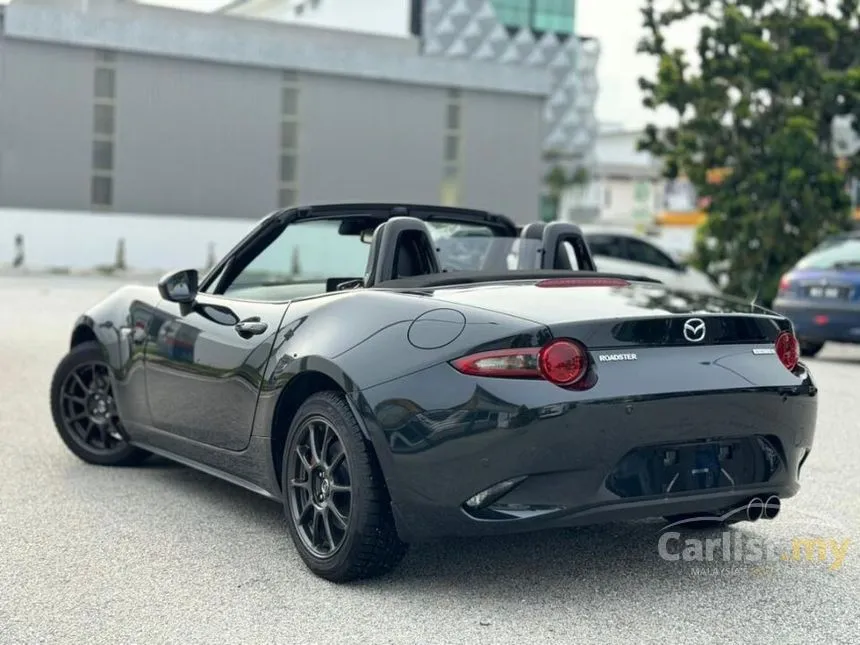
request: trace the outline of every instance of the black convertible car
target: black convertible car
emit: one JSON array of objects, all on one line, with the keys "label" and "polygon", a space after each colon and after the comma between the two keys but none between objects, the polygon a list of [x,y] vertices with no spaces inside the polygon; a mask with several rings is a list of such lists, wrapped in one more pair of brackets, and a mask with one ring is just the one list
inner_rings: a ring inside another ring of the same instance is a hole
[{"label": "black convertible car", "polygon": [[290,534],[304,562],[318,575],[336,582],[377,575],[395,567],[411,543],[439,536],[477,536],[636,518],[712,518],[726,522],[775,517],[780,501],[798,493],[800,472],[813,444],[817,407],[816,386],[799,358],[797,341],[787,318],[741,301],[671,291],[655,281],[597,273],[580,229],[565,222],[526,228],[520,235],[510,219],[477,210],[382,204],[337,204],[286,209],[267,216],[199,282],[196,270],[175,271],[151,287],[125,286],[89,310],[74,324],[70,351],[55,368],[50,405],[59,434],[71,451],[89,464],[134,465],[155,452],[284,503]]}]

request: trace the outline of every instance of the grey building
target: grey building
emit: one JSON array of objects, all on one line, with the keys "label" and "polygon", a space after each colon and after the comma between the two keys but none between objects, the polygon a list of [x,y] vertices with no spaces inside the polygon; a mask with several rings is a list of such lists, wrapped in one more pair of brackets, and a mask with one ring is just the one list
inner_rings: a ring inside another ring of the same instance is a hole
[{"label": "grey building", "polygon": [[210,15],[138,5],[128,0],[13,0],[4,11],[0,50],[0,207],[257,218],[278,207],[300,202],[385,200],[459,204],[504,212],[523,222],[537,217],[544,170],[542,159],[548,137],[546,113],[558,82],[549,69],[527,69],[490,60],[452,60],[426,54],[426,38],[394,38],[277,23],[218,14]]},{"label": "grey building", "polygon": [[[549,73],[550,87],[542,112],[541,146],[543,153],[553,153],[571,175],[580,168],[592,177],[596,171],[595,147],[599,128],[594,112],[598,92],[597,71],[600,47],[595,39],[576,35],[575,16],[576,0],[411,0],[412,32],[421,39],[423,54],[457,60],[490,61],[520,69],[524,74]],[[576,221],[588,221],[599,217],[599,209],[582,205],[567,214]],[[546,194],[542,194],[541,214],[544,219],[555,219],[559,206]],[[551,169],[545,165],[543,173]]]}]

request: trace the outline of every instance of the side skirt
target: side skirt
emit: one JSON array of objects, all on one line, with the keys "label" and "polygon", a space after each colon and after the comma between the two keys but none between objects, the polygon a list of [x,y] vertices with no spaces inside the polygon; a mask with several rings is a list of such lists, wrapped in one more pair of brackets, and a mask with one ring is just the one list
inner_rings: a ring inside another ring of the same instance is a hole
[{"label": "side skirt", "polygon": [[232,451],[194,441],[141,424],[128,424],[127,433],[130,437],[131,444],[173,461],[242,487],[267,498],[280,501],[281,495],[280,486],[272,464],[270,438],[251,436],[248,447],[241,451]]},{"label": "side skirt", "polygon": [[132,445],[204,473],[221,479],[230,483],[244,488],[252,492],[272,500],[280,501],[278,496],[249,481],[213,467],[176,454],[164,449],[158,448],[142,442],[131,442]]}]

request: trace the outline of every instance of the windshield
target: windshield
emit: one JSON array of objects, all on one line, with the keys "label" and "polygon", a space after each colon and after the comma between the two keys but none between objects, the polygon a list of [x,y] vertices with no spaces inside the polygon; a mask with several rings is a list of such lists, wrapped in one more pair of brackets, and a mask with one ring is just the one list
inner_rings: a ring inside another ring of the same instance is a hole
[{"label": "windshield", "polygon": [[825,248],[814,252],[804,258],[796,265],[796,269],[831,269],[860,268],[860,239],[845,239],[829,245]]},{"label": "windshield", "polygon": [[[368,237],[355,234],[342,234],[340,228],[341,220],[316,220],[291,224],[236,277],[228,291],[241,288],[292,283],[319,283],[331,278],[362,278],[365,274],[370,248]],[[540,240],[493,236],[493,230],[486,226],[428,222],[441,267],[445,271],[478,270],[500,272],[516,270],[520,257],[525,264],[523,268],[534,269],[540,247]]]}]

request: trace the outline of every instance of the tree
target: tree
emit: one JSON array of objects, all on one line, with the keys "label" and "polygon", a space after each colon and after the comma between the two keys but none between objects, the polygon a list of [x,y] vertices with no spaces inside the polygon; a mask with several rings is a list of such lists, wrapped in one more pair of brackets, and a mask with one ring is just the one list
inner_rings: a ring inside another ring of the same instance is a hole
[{"label": "tree", "polygon": [[[566,158],[563,153],[556,151],[550,151],[545,156],[545,160],[550,164],[550,168],[544,178],[544,182],[552,205],[553,213],[557,216],[558,207],[562,196],[567,189],[588,184],[588,174],[584,167],[578,164],[578,160]],[[573,170],[568,166],[574,166]]]},{"label": "tree", "polygon": [[[850,199],[845,189],[848,178],[833,153],[833,118],[860,113],[860,0],[673,0],[668,8],[658,12],[654,0],[647,0],[642,12],[646,34],[636,50],[658,58],[656,79],[639,79],[647,109],[669,108],[678,118],[677,126],[661,129],[649,124],[638,147],[663,160],[668,179],[685,172],[707,204],[708,217],[697,238],[692,262],[715,277],[727,276],[726,292],[771,303],[781,275],[828,234],[849,225]],[[667,29],[691,19],[703,21],[697,45],[698,70],[694,69],[681,50],[668,48]],[[708,172],[722,167],[727,170],[721,181],[708,181]],[[860,154],[847,162],[848,173],[856,175]]]}]

